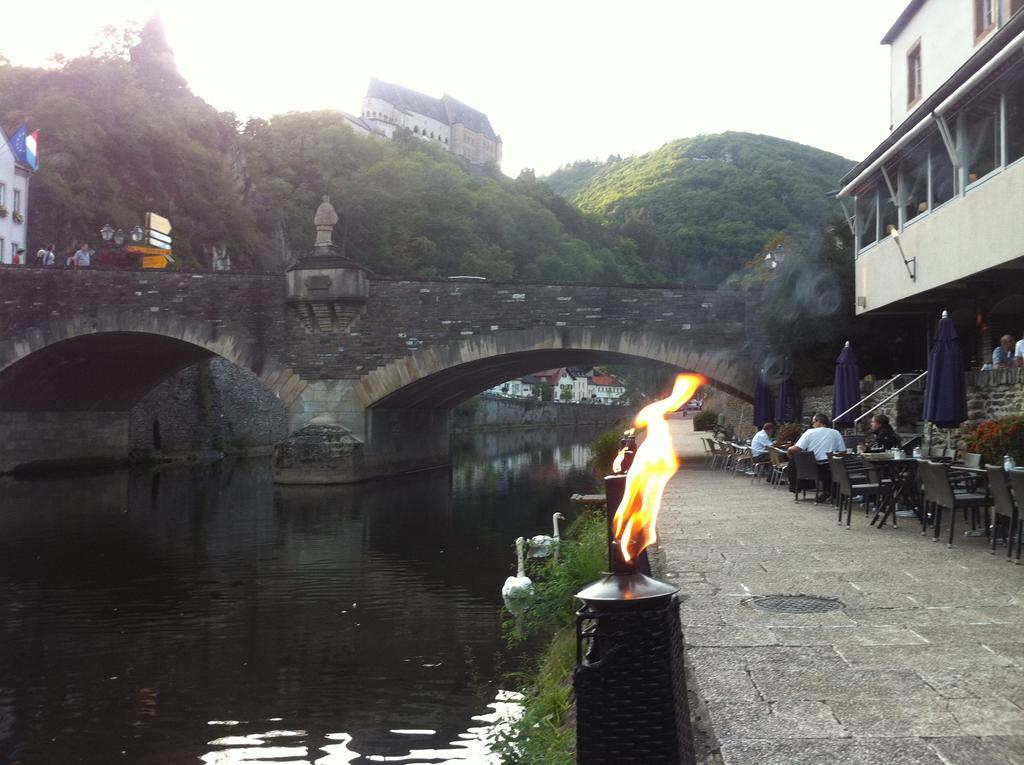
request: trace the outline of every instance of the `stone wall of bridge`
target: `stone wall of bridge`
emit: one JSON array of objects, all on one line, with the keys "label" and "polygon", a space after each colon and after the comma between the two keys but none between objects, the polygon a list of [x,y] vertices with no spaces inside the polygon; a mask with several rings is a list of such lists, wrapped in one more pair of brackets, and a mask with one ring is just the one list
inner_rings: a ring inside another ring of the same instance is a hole
[{"label": "stone wall of bridge", "polygon": [[[288,411],[288,431],[295,432],[318,417],[340,423],[365,445],[362,462],[376,471],[414,469],[439,460],[447,450],[451,406],[500,381],[556,365],[652,360],[707,374],[714,385],[747,399],[752,383],[745,343],[746,295],[737,292],[655,288],[371,278],[367,303],[346,331],[310,332],[289,302],[282,274],[196,273],[94,269],[76,271],[0,266],[0,412],[32,415],[51,411],[127,413],[165,380],[218,356],[248,372]],[[126,425],[129,444],[145,443],[154,412],[147,410],[140,423]],[[125,441],[119,433],[109,440],[121,450]],[[187,444],[188,437],[175,433],[176,443]]]}]

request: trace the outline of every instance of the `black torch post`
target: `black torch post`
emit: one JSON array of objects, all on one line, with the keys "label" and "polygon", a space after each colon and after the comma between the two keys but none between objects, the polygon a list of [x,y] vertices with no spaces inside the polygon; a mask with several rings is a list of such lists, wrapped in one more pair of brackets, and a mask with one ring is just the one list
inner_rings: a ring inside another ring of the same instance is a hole
[{"label": "black torch post", "polygon": [[619,474],[605,477],[609,542],[609,574],[577,594],[583,605],[576,615],[577,665],[573,674],[577,716],[577,762],[581,765],[693,765],[695,761],[683,663],[683,639],[679,616],[678,587],[651,578],[645,551],[625,557],[613,534],[613,517],[625,494],[626,476]]}]

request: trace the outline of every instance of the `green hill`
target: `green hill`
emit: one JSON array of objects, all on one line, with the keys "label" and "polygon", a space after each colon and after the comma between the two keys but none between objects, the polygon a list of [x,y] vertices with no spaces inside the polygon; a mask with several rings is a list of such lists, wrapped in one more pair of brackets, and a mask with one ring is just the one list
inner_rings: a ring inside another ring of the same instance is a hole
[{"label": "green hill", "polygon": [[719,284],[771,241],[784,238],[798,247],[811,245],[836,213],[835,203],[825,195],[854,163],[834,154],[786,140],[747,133],[729,132],[675,141],[642,156],[621,160],[614,158],[605,163],[581,162],[566,166],[544,180],[585,212],[606,219],[616,232],[635,241],[641,261],[666,278],[701,285]]},{"label": "green hill", "polygon": [[233,114],[222,113],[192,94],[175,70],[173,57],[158,23],[137,31],[107,31],[102,50],[51,69],[15,67],[0,57],[0,123],[11,131],[26,118],[40,133],[40,166],[29,197],[30,251],[52,241],[62,253],[83,239],[98,247],[98,230],[106,223],[128,230],[149,210],[171,218],[178,269],[208,266],[214,248],[226,248],[235,269],[276,270],[313,244],[312,216],[323,194],[330,195],[342,220],[336,237],[348,253],[379,274],[438,276],[461,274],[548,281],[634,282],[645,278],[633,244],[567,202],[529,173],[510,180],[495,169],[468,168],[450,153],[405,134],[390,142],[354,134],[342,114],[334,112],[296,113],[240,125]]}]

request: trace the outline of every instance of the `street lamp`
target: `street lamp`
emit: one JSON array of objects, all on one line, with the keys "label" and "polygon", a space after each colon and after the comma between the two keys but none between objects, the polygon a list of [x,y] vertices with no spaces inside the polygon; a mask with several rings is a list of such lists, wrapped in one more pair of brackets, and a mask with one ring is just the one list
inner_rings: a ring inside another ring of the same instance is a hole
[{"label": "street lamp", "polygon": [[134,243],[140,243],[143,239],[144,232],[141,226],[135,225],[131,230],[131,238]]},{"label": "street lamp", "polygon": [[123,230],[119,228],[114,232],[113,239],[115,245],[119,247],[123,245],[125,239],[125,235]]},{"label": "street lamp", "polygon": [[103,241],[108,242],[112,239],[114,234],[114,230],[109,223],[105,223],[99,232]]}]

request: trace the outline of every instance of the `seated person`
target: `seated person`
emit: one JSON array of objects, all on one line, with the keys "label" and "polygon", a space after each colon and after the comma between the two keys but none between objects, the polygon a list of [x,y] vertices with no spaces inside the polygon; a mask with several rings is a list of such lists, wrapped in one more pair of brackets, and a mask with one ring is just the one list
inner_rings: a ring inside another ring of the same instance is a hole
[{"label": "seated person", "polygon": [[757,432],[751,441],[750,449],[751,447],[752,461],[755,464],[769,461],[768,447],[772,445],[776,428],[774,421],[767,421],[763,426],[761,430]]},{"label": "seated person", "polygon": [[1000,344],[992,351],[992,362],[993,368],[1010,368],[1014,366],[1014,355],[1016,339],[1011,335],[1007,334],[1000,338]]},{"label": "seated person", "polygon": [[[831,427],[831,421],[826,415],[819,413],[812,417],[812,427],[803,433],[795,445],[788,448],[787,452],[791,455],[804,451],[813,452],[818,463],[819,479],[827,487],[832,479],[828,462],[828,453],[845,452],[845,444],[841,433]],[[793,494],[797,492],[797,485],[795,465],[791,461],[787,467],[790,490]]]},{"label": "seated person", "polygon": [[877,414],[872,417],[871,424],[871,428],[874,439],[873,444],[869,447],[868,451],[883,451],[901,447],[901,440],[892,427],[891,427],[889,418],[883,414]]}]

